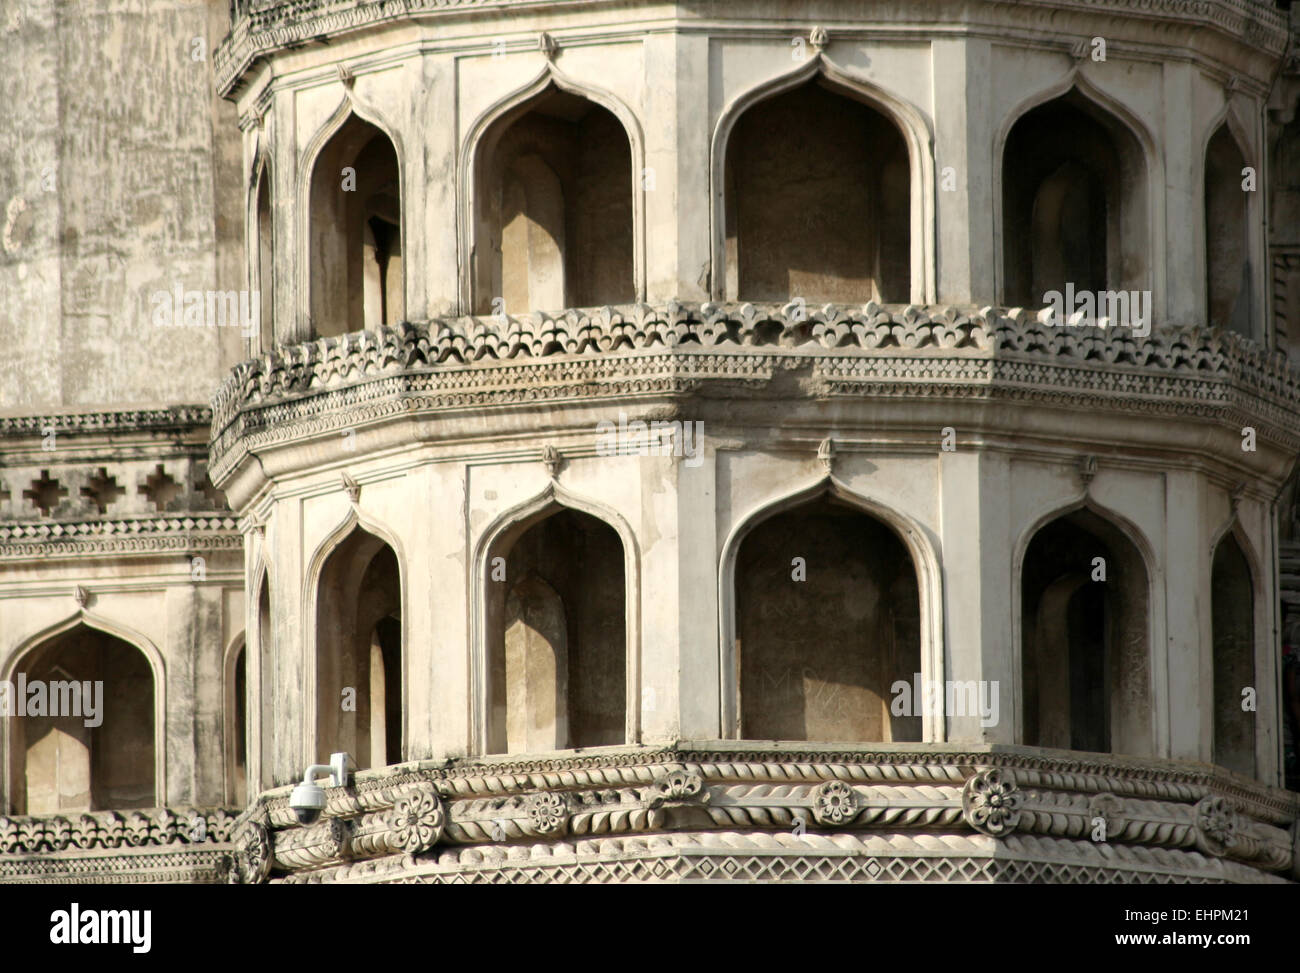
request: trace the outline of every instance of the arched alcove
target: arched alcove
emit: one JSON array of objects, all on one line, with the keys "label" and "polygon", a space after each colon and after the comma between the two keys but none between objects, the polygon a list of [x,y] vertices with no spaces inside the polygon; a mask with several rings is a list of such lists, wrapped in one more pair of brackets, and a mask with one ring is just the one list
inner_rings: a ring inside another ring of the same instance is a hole
[{"label": "arched alcove", "polygon": [[[907,548],[890,527],[830,493],[762,519],[741,539],[734,568],[736,616],[735,664],[740,695],[740,734],[748,739],[866,742],[921,741],[922,715],[914,710],[911,688],[922,670],[918,578]],[[891,710],[893,685],[900,680],[908,685],[906,710],[897,715]]]},{"label": "arched alcove", "polygon": [[1216,764],[1249,776],[1255,775],[1255,711],[1243,708],[1243,690],[1258,690],[1254,662],[1254,588],[1249,563],[1233,532],[1229,531],[1216,546],[1212,562],[1211,583],[1211,603],[1213,650],[1213,759]]},{"label": "arched alcove", "polygon": [[318,152],[312,170],[308,208],[310,310],[314,337],[325,337],[397,323],[405,317],[403,280],[400,171],[396,149],[387,135],[373,124],[350,114]]},{"label": "arched alcove", "polygon": [[1066,292],[1068,284],[1076,293],[1112,290],[1149,290],[1151,279],[1146,155],[1138,138],[1122,120],[1076,89],[1028,110],[1010,128],[1002,154],[1002,187],[1003,301],[1012,306],[1043,307],[1049,291]]},{"label": "arched alcove", "polygon": [[10,677],[16,697],[22,683],[26,716],[9,715],[9,730],[12,804],[17,814],[41,814],[154,806],[156,802],[155,691],[153,671],[148,658],[131,643],[85,624],[78,624],[47,639],[19,659]]},{"label": "arched alcove", "polygon": [[488,549],[487,616],[488,748],[491,753],[531,752],[625,743],[627,732],[627,641],[625,555],[622,539],[614,528],[587,513],[557,505],[501,534]]},{"label": "arched alcove", "polygon": [[634,209],[631,141],[621,122],[604,106],[552,84],[487,127],[476,150],[475,199],[476,235],[474,305],[476,313],[520,313],[635,301]]},{"label": "arched alcove", "polygon": [[265,354],[274,348],[273,297],[274,260],[270,180],[267,166],[263,166],[258,177],[255,205],[256,228],[255,255],[255,288],[258,292],[259,333],[260,351]]},{"label": "arched alcove", "polygon": [[1245,159],[1226,121],[1217,130],[1206,148],[1204,180],[1207,302],[1209,324],[1230,329],[1249,336],[1252,330],[1251,274],[1248,233],[1249,196],[1242,186]]},{"label": "arched alcove", "polygon": [[387,543],[358,525],[333,549],[322,565],[316,596],[316,644],[316,749],[318,762],[326,763],[331,752],[350,752],[360,770],[402,761],[403,667],[401,581],[397,555]]},{"label": "arched alcove", "polygon": [[1082,508],[1060,516],[1036,530],[1026,550],[1021,568],[1023,743],[1035,746],[1147,756],[1152,754],[1148,603],[1149,585],[1145,562],[1137,546],[1123,531],[1091,509]]},{"label": "arched alcove", "polygon": [[909,300],[911,265],[911,218],[910,165],[907,144],[897,124],[882,112],[819,75],[796,87],[777,93],[748,107],[735,122],[725,146],[725,296],[730,300],[785,302],[800,296],[810,303]]},{"label": "arched alcove", "polygon": [[226,761],[227,799],[239,808],[248,804],[248,686],[247,647],[242,637],[228,654],[225,670],[224,738]]}]

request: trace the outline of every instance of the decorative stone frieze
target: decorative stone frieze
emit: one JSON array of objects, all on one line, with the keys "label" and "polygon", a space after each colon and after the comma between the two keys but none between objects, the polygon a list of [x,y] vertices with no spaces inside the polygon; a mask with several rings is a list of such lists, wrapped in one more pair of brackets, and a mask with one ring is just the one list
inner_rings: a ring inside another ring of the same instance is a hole
[{"label": "decorative stone frieze", "polygon": [[[326,819],[306,829],[297,824],[279,792],[262,796],[244,817],[252,833],[247,846],[262,855],[256,821],[267,814],[274,867],[239,857],[240,880],[305,881],[416,881],[434,869],[450,881],[449,862],[458,862],[467,882],[479,866],[568,853],[591,841],[618,840],[622,849],[667,849],[683,839],[711,845],[718,835],[739,833],[786,850],[801,848],[806,868],[822,860],[804,846],[844,848],[882,840],[887,847],[923,849],[935,873],[991,881],[980,864],[996,847],[1075,875],[1100,866],[1093,845],[1109,845],[1115,881],[1168,880],[1196,873],[1205,880],[1268,881],[1293,867],[1291,824],[1300,800],[1266,788],[1243,788],[1238,777],[1173,770],[1164,763],[1102,757],[1079,761],[1018,748],[980,752],[938,747],[932,752],[765,751],[634,748],[601,756],[411,766],[360,775],[352,787],[329,789]],[[1099,816],[1107,823],[1101,842],[1094,827]],[[1030,880],[1026,870],[996,880]],[[952,851],[959,846],[979,850],[963,856]],[[448,859],[448,845],[465,848]]]},{"label": "decorative stone frieze", "polygon": [[56,884],[63,882],[91,883],[176,882],[225,882],[236,863],[236,850],[232,840],[236,819],[234,812],[219,808],[193,809],[156,808],[133,811],[99,811],[74,815],[0,817],[0,883]]},{"label": "decorative stone frieze", "polygon": [[287,347],[237,366],[213,398],[212,475],[218,484],[249,450],[395,416],[472,405],[483,407],[544,399],[579,399],[648,391],[685,392],[710,381],[765,383],[782,369],[812,367],[825,395],[939,396],[1072,402],[1075,408],[1117,409],[1141,414],[1220,419],[1250,415],[1261,436],[1290,451],[1300,447],[1300,374],[1281,353],[1271,353],[1235,333],[1199,328],[1167,328],[1139,338],[1126,328],[1055,328],[1028,311],[944,307],[827,305],[818,310],[776,305],[669,303],[509,317],[450,318],[353,334]]}]

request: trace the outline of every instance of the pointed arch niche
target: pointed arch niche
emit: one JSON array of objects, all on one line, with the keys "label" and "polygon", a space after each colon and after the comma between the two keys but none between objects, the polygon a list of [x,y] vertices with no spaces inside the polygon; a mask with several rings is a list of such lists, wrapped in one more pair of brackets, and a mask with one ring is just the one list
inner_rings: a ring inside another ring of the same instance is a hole
[{"label": "pointed arch niche", "polygon": [[487,744],[488,753],[534,752],[625,743],[629,739],[628,688],[629,675],[628,556],[620,531],[600,517],[553,500],[497,533],[486,548],[484,597],[486,654]]},{"label": "pointed arch niche", "polygon": [[312,163],[307,208],[308,260],[306,269],[313,337],[328,337],[400,322],[405,316],[404,296],[400,169],[397,147],[383,129],[347,110],[337,128],[321,146]]},{"label": "pointed arch niche", "polygon": [[470,148],[473,154],[473,306],[475,313],[521,313],[630,302],[637,299],[635,237],[637,217],[633,173],[634,146],[630,132],[613,110],[549,75],[533,86],[536,90],[493,120]]},{"label": "pointed arch niche", "polygon": [[[20,655],[5,677],[16,689],[20,673],[29,688],[38,683],[46,686],[42,715],[8,716],[10,806],[19,814],[65,814],[69,812],[149,807],[157,804],[159,765],[156,737],[158,713],[154,666],[146,653],[123,638],[79,620],[54,632]],[[68,695],[54,686],[74,682],[101,686],[71,708]],[[97,715],[87,711],[98,705]]]},{"label": "pointed arch niche", "polygon": [[[911,690],[919,673],[923,680],[941,678],[942,650],[936,639],[942,621],[932,616],[938,611],[937,569],[920,531],[891,510],[854,494],[829,476],[797,493],[765,505],[741,521],[725,542],[720,573],[722,729],[730,738],[858,742],[901,742],[942,739],[945,731],[940,715],[913,712]],[[894,713],[895,684],[902,681],[909,687],[906,710]]]},{"label": "pointed arch niche", "polygon": [[1149,581],[1145,560],[1138,545],[1119,527],[1091,507],[1080,507],[1051,519],[1034,532],[1021,562],[1021,664],[1022,734],[1025,745],[1141,756],[1154,756],[1150,664]]},{"label": "pointed arch niche", "polygon": [[259,352],[265,354],[273,350],[275,344],[273,315],[274,269],[273,226],[269,165],[263,164],[260,168],[255,190],[255,241],[253,249],[254,287],[258,294],[259,327],[258,332]]},{"label": "pointed arch niche", "polygon": [[1213,660],[1213,762],[1228,769],[1252,777],[1256,775],[1256,756],[1255,711],[1243,710],[1243,689],[1259,687],[1255,674],[1255,587],[1249,558],[1235,530],[1228,530],[1215,547],[1211,570],[1211,605]]},{"label": "pointed arch niche", "polygon": [[907,302],[911,291],[912,174],[906,135],[892,115],[861,91],[818,71],[792,84],[783,84],[746,105],[732,123],[724,145],[723,184],[725,299],[784,302],[800,296],[810,302]]},{"label": "pointed arch niche", "polygon": [[1002,192],[1003,301],[1010,306],[1042,307],[1048,291],[1065,292],[1068,283],[1077,291],[1151,290],[1151,256],[1147,153],[1131,126],[1076,84],[1071,89],[1024,112],[1012,125],[1003,143],[1001,182]]},{"label": "pointed arch niche", "polygon": [[226,782],[226,800],[239,808],[248,804],[249,737],[248,728],[248,648],[242,634],[227,650],[224,667],[224,697],[223,718]]},{"label": "pointed arch niche", "polygon": [[1249,216],[1251,194],[1242,189],[1245,156],[1229,122],[1225,120],[1216,130],[1206,146],[1204,181],[1205,250],[1208,324],[1252,336],[1252,271],[1250,259]]},{"label": "pointed arch niche", "polygon": [[403,758],[403,669],[402,586],[398,554],[385,540],[355,523],[323,561],[316,590],[316,716],[315,739],[316,761],[325,763],[332,752],[346,751],[352,755],[359,770],[399,763]]}]

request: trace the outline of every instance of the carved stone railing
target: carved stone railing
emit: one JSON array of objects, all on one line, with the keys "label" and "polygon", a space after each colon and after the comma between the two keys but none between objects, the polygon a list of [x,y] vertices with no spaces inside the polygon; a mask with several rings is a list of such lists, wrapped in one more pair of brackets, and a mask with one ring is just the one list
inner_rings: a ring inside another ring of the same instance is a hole
[{"label": "carved stone railing", "polygon": [[[597,3],[601,0],[379,0],[235,0],[231,32],[213,55],[218,92],[228,97],[236,83],[258,58],[280,49],[379,24],[420,16],[527,5],[533,7]],[[1094,11],[1111,16],[1135,16],[1183,22],[1188,25],[1218,30],[1276,57],[1282,53],[1287,43],[1287,20],[1270,0],[1037,0],[1036,6],[1066,10]]]},{"label": "carved stone railing", "polygon": [[108,433],[151,431],[163,432],[188,431],[198,427],[207,427],[211,421],[211,411],[205,406],[194,405],[135,410],[73,412],[0,417],[0,437],[43,437],[52,431],[57,435],[96,435]]},{"label": "carved stone railing", "polygon": [[0,882],[31,883],[228,882],[234,862],[231,836],[238,812],[221,808],[155,808],[127,811],[97,811],[74,815],[0,816]]},{"label": "carved stone railing", "polygon": [[[455,881],[491,868],[525,868],[538,859],[566,880],[587,880],[575,856],[611,854],[622,861],[685,845],[754,847],[805,860],[805,869],[835,866],[826,849],[859,855],[873,846],[894,879],[915,880],[917,869],[983,874],[989,860],[1020,861],[1024,868],[983,880],[1033,880],[1045,867],[1063,881],[1271,881],[1300,878],[1297,856],[1300,797],[1206,767],[1018,748],[904,747],[859,752],[785,747],[746,751],[741,743],[717,750],[631,748],[595,755],[408,766],[366,774],[347,788],[330,788],[323,819],[307,828],[298,825],[283,791],[264,795],[236,823],[237,873],[240,881]],[[547,880],[521,874],[509,880]]]},{"label": "carved stone railing", "polygon": [[812,366],[828,394],[898,394],[988,396],[1002,389],[1018,398],[1074,396],[1076,403],[1104,407],[1125,400],[1144,410],[1175,416],[1251,414],[1263,437],[1300,450],[1300,374],[1288,359],[1234,333],[1202,328],[1160,328],[1142,338],[1125,328],[1052,326],[1043,312],[966,307],[712,304],[667,303],[517,316],[445,318],[293,345],[236,366],[213,397],[211,475],[218,484],[247,447],[246,436],[292,436],[295,423],[326,430],[332,414],[348,427],[365,420],[355,409],[380,417],[395,413],[645,391],[685,391],[711,379],[750,385],[766,381],[778,367]]}]

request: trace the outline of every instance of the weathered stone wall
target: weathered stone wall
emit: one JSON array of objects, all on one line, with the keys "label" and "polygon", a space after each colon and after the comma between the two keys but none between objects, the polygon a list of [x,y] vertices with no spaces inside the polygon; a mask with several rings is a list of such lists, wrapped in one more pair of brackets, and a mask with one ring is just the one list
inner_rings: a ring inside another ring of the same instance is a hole
[{"label": "weathered stone wall", "polygon": [[0,62],[10,67],[0,78],[0,103],[11,121],[0,127],[0,326],[7,348],[0,360],[0,409],[13,412],[130,403],[203,402],[224,370],[242,355],[238,327],[154,327],[154,292],[241,289],[244,280],[238,131],[233,108],[214,93],[212,50],[229,28],[226,0],[11,0],[0,15]]}]

